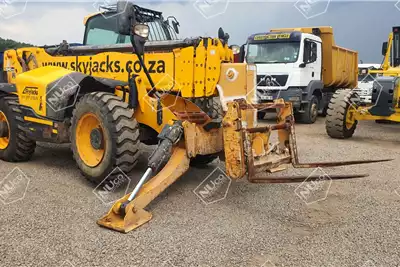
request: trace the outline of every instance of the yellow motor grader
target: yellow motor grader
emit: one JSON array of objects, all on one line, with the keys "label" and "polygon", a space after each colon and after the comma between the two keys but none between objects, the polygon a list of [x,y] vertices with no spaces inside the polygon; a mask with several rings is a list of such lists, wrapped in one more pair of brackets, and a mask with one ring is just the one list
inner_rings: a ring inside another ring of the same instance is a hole
[{"label": "yellow motor grader", "polygon": [[388,42],[384,42],[382,46],[382,54],[384,58],[382,66],[382,70],[370,70],[369,73],[382,74],[382,76],[377,77],[374,81],[372,89],[372,102],[366,106],[361,104],[362,102],[356,90],[348,89],[339,90],[333,96],[328,107],[326,122],[326,130],[328,135],[333,138],[342,139],[352,138],[359,121],[366,120],[375,121],[379,123],[386,122],[400,122],[400,97],[399,93],[400,71],[400,26],[394,27],[389,35]]},{"label": "yellow motor grader", "polygon": [[[292,105],[279,99],[270,104],[255,104],[256,66],[233,62],[232,50],[227,45],[228,35],[220,30],[218,38],[197,38],[181,40],[153,40],[146,43],[152,29],[149,25],[160,17],[160,13],[139,7],[128,2],[119,1],[114,9],[110,8],[105,14],[115,18],[116,32],[118,40],[129,38],[131,44],[86,45],[78,47],[38,47],[9,50],[5,52],[5,67],[8,83],[0,84],[0,159],[15,162],[28,160],[34,152],[36,142],[70,143],[76,163],[84,176],[98,184],[117,168],[128,174],[134,167],[140,154],[139,143],[158,144],[148,161],[148,168],[131,193],[117,201],[106,215],[97,221],[99,225],[125,233],[151,220],[151,214],[144,210],[148,204],[189,169],[190,164],[207,164],[217,157],[225,161],[226,173],[232,180],[247,177],[250,182],[263,183],[302,182],[306,177],[276,177],[262,174],[280,171],[291,165],[296,168],[328,167],[375,162],[379,161],[357,161],[303,164],[299,162],[296,144]],[[219,115],[212,115],[195,104],[194,100],[218,98],[224,111]],[[277,125],[257,125],[257,109],[276,109],[278,114]],[[365,175],[329,175],[333,180],[360,177]],[[279,134],[276,143],[270,144],[270,134],[275,131]],[[308,177],[308,182],[321,177]],[[57,66],[58,61],[64,65]]]}]

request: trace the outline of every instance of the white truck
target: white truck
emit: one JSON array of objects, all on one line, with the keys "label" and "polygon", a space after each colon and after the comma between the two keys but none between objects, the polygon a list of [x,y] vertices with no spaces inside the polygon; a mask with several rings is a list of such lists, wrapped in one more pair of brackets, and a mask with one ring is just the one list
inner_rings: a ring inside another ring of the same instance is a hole
[{"label": "white truck", "polygon": [[[253,34],[248,39],[242,50],[241,60],[250,63],[256,64],[257,70],[257,95],[260,102],[271,102],[278,97],[293,103],[294,111],[298,119],[304,123],[315,123],[318,114],[325,114],[331,97],[338,88],[353,88],[357,87],[358,63],[358,53],[335,45],[332,27],[308,27],[306,28],[295,28],[273,29],[269,32]],[[266,114],[260,111],[259,118],[263,118]]]},{"label": "white truck", "polygon": [[356,89],[355,90],[360,97],[362,104],[366,104],[367,105],[372,103],[372,98],[373,84],[375,80],[378,76],[382,76],[379,74],[374,73],[376,74],[369,73],[369,70],[382,70],[381,65],[381,64],[364,63],[358,65],[358,85]]}]

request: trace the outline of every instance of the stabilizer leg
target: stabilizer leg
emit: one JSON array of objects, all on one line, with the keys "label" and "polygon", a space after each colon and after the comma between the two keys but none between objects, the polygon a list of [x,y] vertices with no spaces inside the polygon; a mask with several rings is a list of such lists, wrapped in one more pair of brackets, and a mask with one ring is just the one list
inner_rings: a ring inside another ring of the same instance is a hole
[{"label": "stabilizer leg", "polygon": [[151,213],[144,210],[145,207],[168,187],[184,174],[189,169],[189,159],[185,149],[178,146],[174,148],[171,158],[162,170],[155,176],[148,181],[141,189],[133,200],[127,204],[124,210],[126,212],[121,212],[121,205],[127,202],[130,194],[125,195],[124,197],[117,201],[106,215],[97,221],[98,225],[120,232],[127,233],[148,222],[152,217]]}]

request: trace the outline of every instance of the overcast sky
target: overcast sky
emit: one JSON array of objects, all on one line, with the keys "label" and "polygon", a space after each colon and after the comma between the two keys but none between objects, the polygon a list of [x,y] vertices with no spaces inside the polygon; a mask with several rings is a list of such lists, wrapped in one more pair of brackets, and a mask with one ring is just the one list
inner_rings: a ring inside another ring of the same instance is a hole
[{"label": "overcast sky", "polygon": [[[221,0],[197,0],[197,4],[193,1],[146,1],[142,0],[136,4],[162,11],[165,17],[173,14],[180,22],[181,37],[200,36],[216,36],[220,26],[231,35],[230,44],[242,44],[246,41],[246,37],[253,33],[267,31],[272,28],[310,26],[333,26],[336,43],[341,46],[359,51],[359,58],[366,63],[378,63],[382,62],[381,49],[381,43],[386,40],[392,26],[400,25],[400,11],[395,7],[396,1],[370,1],[366,2],[356,1],[351,2],[333,0],[329,3],[319,0],[300,0],[295,7],[296,1],[286,1],[282,2],[272,1],[245,2]],[[82,42],[84,29],[83,22],[83,17],[95,11],[95,2],[73,0],[69,2],[58,2],[47,0],[40,2],[28,2],[23,13],[7,19],[2,18],[11,12],[16,13],[24,8],[24,2],[15,3],[15,0],[0,0],[0,37],[7,38],[39,45],[60,43],[64,39],[70,42]],[[12,6],[4,6],[4,3],[12,3]],[[203,9],[203,15],[198,9]]]}]

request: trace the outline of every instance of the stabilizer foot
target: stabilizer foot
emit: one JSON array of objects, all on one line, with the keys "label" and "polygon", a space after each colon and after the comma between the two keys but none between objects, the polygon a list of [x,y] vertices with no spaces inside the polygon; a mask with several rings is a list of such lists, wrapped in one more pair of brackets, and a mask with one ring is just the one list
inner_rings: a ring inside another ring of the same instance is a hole
[{"label": "stabilizer foot", "polygon": [[120,204],[123,200],[123,198],[113,205],[108,214],[101,218],[97,222],[100,226],[120,232],[127,233],[137,228],[151,220],[152,214],[148,212],[143,209],[135,209],[132,202],[128,204],[125,210],[125,216],[119,214],[118,212]]}]

